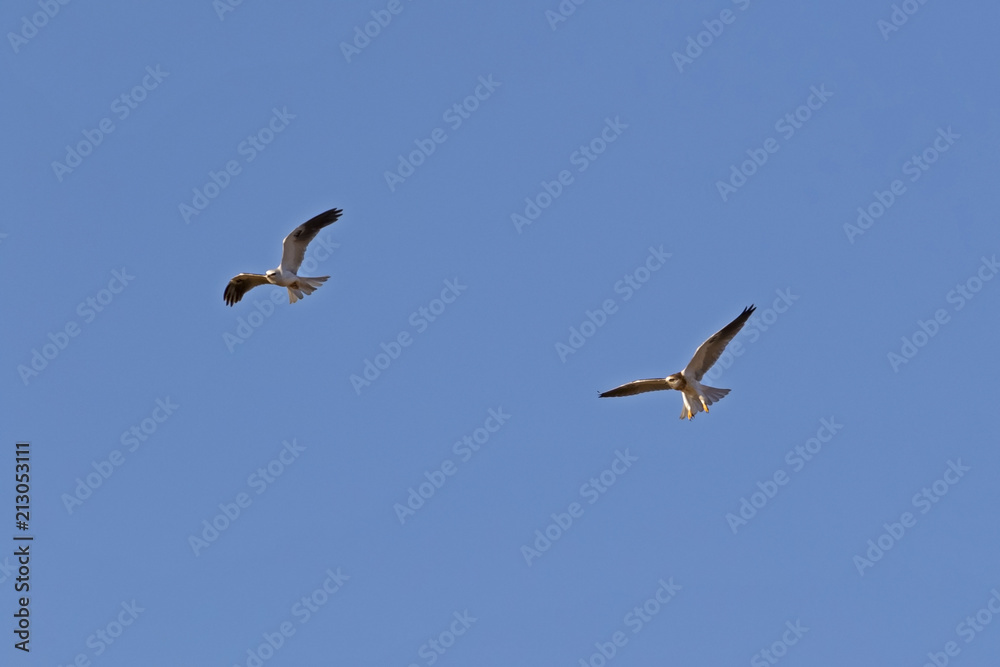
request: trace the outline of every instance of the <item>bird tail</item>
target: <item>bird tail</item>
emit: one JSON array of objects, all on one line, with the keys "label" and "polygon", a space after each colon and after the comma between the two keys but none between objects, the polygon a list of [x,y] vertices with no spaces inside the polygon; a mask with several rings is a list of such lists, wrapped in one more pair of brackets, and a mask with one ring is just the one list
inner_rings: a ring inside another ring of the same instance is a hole
[{"label": "bird tail", "polygon": [[723,389],[702,385],[701,388],[707,404],[710,405],[720,400],[730,393],[730,389]]},{"label": "bird tail", "polygon": [[731,390],[716,388],[704,385],[699,385],[690,392],[686,391],[682,391],[683,399],[683,405],[680,417],[682,419],[689,419],[700,412],[704,412],[705,410],[701,403],[699,395],[704,397],[706,405],[711,405],[726,396]]},{"label": "bird tail", "polygon": [[294,284],[288,287],[289,298],[289,302],[293,303],[307,295],[311,294],[325,282],[329,279],[329,275],[320,277],[299,277]]}]

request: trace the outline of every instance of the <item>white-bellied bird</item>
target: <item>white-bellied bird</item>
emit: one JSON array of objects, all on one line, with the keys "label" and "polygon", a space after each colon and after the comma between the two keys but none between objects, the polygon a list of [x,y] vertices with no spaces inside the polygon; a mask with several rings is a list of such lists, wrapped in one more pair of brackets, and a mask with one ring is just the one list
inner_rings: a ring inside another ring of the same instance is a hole
[{"label": "white-bellied bird", "polygon": [[728,344],[741,329],[755,310],[755,305],[751,306],[743,310],[739,316],[700,345],[688,365],[683,371],[661,378],[636,380],[602,393],[599,397],[614,397],[627,396],[652,391],[672,389],[682,391],[683,406],[680,418],[692,419],[695,414],[702,411],[709,413],[708,406],[721,399],[729,393],[730,389],[722,389],[700,384],[703,375],[716,363]]},{"label": "white-bellied bird", "polygon": [[264,274],[242,273],[231,279],[224,292],[224,300],[227,305],[232,306],[241,300],[246,292],[260,285],[271,284],[287,288],[290,303],[294,303],[305,295],[311,294],[327,280],[330,276],[314,277],[303,277],[296,274],[303,260],[307,246],[323,228],[337,221],[343,210],[334,208],[318,215],[299,226],[283,240],[281,262],[277,268],[269,270]]}]

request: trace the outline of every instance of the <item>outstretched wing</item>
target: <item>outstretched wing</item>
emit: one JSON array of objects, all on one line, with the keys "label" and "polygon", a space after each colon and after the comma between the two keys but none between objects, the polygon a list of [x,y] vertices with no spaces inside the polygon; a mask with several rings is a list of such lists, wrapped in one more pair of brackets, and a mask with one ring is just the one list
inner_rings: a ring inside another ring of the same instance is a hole
[{"label": "outstretched wing", "polygon": [[702,377],[718,359],[728,344],[741,329],[755,310],[755,306],[751,305],[743,310],[739,316],[712,336],[699,346],[692,359],[684,370],[683,375],[696,381],[700,381]]},{"label": "outstretched wing", "polygon": [[224,292],[224,299],[227,305],[231,306],[240,301],[245,293],[254,287],[269,283],[265,275],[257,274],[241,273],[230,280]]},{"label": "outstretched wing", "polygon": [[628,396],[651,391],[664,390],[671,389],[665,378],[657,378],[655,379],[643,379],[634,381],[620,386],[600,394],[600,397],[613,397]]},{"label": "outstretched wing", "polygon": [[297,272],[304,258],[307,246],[315,237],[321,229],[335,222],[342,214],[342,209],[332,209],[314,217],[293,230],[283,241],[283,249],[280,267],[282,271]]}]

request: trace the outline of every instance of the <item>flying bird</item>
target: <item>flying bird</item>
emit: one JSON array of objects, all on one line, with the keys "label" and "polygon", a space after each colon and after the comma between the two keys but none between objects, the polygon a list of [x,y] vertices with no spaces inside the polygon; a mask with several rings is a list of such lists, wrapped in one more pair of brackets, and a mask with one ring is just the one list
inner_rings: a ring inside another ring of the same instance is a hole
[{"label": "flying bird", "polygon": [[683,405],[680,418],[691,420],[695,414],[702,411],[709,413],[708,406],[720,400],[729,393],[730,389],[722,389],[700,384],[703,375],[714,365],[729,343],[741,329],[755,310],[755,305],[751,306],[743,310],[739,316],[699,346],[692,359],[683,371],[661,378],[636,380],[600,394],[600,397],[614,397],[627,396],[652,391],[672,389],[682,391]]},{"label": "flying bird", "polygon": [[337,221],[343,210],[335,208],[318,215],[299,226],[283,240],[281,262],[277,268],[269,270],[264,274],[242,273],[231,279],[224,292],[224,300],[227,305],[232,306],[239,302],[248,290],[268,283],[288,288],[289,302],[294,303],[305,295],[311,294],[327,280],[330,276],[314,277],[303,277],[296,274],[301,266],[308,244],[314,239],[321,229]]}]

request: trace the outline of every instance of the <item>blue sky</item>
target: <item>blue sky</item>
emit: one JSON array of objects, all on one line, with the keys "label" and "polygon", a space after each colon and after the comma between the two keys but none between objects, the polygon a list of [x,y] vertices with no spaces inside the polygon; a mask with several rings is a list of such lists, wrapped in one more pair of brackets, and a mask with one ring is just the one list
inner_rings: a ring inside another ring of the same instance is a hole
[{"label": "blue sky", "polygon": [[[30,654],[7,632],[4,665],[694,665],[993,664],[1000,650],[996,345],[1000,298],[997,188],[1000,96],[991,76],[1000,8],[986,3],[689,3],[514,2],[485,5],[398,0],[349,4],[194,1],[162,7],[21,0],[5,5],[2,261],[9,277],[3,296],[3,496],[14,515],[14,443],[30,442],[30,529],[30,554]],[[682,398],[674,391],[598,400],[598,393],[631,380],[681,371],[698,345],[752,302],[758,309],[708,378],[733,393],[691,422],[677,420]],[[311,245],[303,274],[332,276],[317,292],[292,305],[280,288],[259,287],[230,309],[221,298],[230,276],[276,267],[282,238],[305,219],[336,206],[345,213]],[[13,539],[0,562],[0,598],[8,620],[19,609]]]}]

